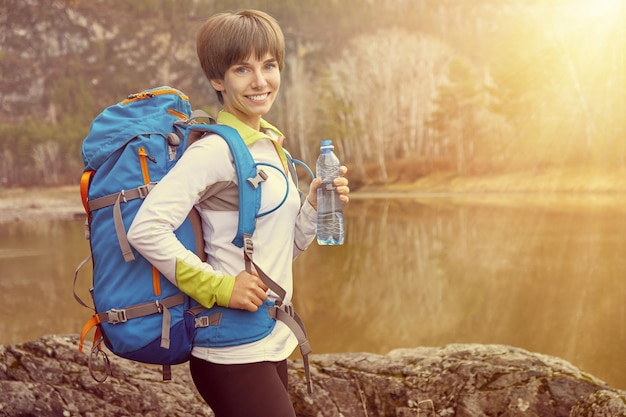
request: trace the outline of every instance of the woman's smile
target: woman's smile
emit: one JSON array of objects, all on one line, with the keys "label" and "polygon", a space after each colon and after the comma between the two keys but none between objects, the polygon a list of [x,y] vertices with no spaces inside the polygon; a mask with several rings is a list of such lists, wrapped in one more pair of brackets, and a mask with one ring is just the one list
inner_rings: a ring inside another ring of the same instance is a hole
[{"label": "woman's smile", "polygon": [[251,101],[257,103],[262,103],[266,101],[270,94],[271,93],[264,93],[262,94],[251,95],[245,96]]}]

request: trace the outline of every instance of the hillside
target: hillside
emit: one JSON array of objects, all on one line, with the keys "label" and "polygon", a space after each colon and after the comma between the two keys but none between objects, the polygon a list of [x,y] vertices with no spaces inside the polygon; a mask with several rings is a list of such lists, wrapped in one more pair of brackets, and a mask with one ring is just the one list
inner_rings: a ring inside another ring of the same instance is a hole
[{"label": "hillside", "polygon": [[[626,3],[619,1],[568,0],[541,1],[519,0],[375,1],[295,0],[165,0],[13,1],[0,10],[0,184],[9,187],[72,184],[81,170],[80,145],[94,117],[103,109],[139,91],[160,85],[172,85],[189,95],[192,106],[213,113],[220,107],[198,64],[195,49],[195,33],[199,25],[211,14],[245,7],[260,8],[272,14],[282,26],[286,39],[285,64],[281,79],[281,91],[267,120],[281,128],[291,154],[312,163],[322,139],[333,138],[340,158],[352,165],[351,176],[356,186],[379,184],[400,188],[456,188],[492,188],[509,190],[516,188],[569,189],[607,188],[603,180],[569,179],[552,172],[567,171],[619,170],[626,165],[626,24]],[[393,165],[406,158],[399,170]],[[563,185],[563,181],[584,185]]]}]

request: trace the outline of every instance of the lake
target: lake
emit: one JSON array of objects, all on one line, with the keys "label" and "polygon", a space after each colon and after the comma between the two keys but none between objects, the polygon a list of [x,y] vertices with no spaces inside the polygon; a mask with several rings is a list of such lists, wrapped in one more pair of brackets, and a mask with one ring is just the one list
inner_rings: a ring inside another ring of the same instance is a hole
[{"label": "lake", "polygon": [[[452,343],[505,344],[560,357],[617,388],[626,389],[626,363],[623,354],[626,343],[626,194],[427,194],[401,198],[354,198],[346,211],[346,245],[334,247],[320,247],[315,244],[295,262],[296,292],[294,303],[306,323],[314,353],[357,352],[385,353],[399,347],[440,346]],[[37,221],[0,224],[0,344],[20,343],[51,333],[78,333],[92,313],[73,300],[72,287],[75,266],[89,254],[81,220],[65,221]],[[88,268],[79,276],[80,295],[86,298],[91,279]]]}]

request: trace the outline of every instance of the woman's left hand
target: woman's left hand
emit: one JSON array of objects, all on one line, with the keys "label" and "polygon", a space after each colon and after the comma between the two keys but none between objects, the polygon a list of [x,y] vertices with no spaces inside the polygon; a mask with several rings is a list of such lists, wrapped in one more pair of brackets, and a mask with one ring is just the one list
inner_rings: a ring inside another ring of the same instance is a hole
[{"label": "woman's left hand", "polygon": [[[333,183],[336,187],[336,190],[339,195],[339,199],[346,205],[349,201],[349,196],[350,190],[348,186],[348,180],[345,175],[349,169],[345,166],[340,166],[340,176],[334,179]],[[309,191],[307,198],[308,202],[317,210],[317,190],[321,184],[321,178],[317,177],[311,183]]]}]

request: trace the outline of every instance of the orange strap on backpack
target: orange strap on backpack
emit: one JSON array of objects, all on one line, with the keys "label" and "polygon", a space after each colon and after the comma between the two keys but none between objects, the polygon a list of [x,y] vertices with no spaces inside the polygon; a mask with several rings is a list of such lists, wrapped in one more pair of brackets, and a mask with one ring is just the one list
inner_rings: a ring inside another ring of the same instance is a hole
[{"label": "orange strap on backpack", "polygon": [[85,338],[88,332],[94,327],[96,327],[94,338],[94,347],[101,334],[100,330],[97,326],[100,322],[98,315],[94,314],[88,322],[84,326],[81,332],[78,350],[81,354],[83,347]]},{"label": "orange strap on backpack", "polygon": [[89,219],[91,219],[91,215],[88,204],[88,191],[91,180],[96,171],[91,170],[87,170],[82,174],[80,182],[80,191],[82,203],[86,213]]},{"label": "orange strap on backpack", "polygon": [[[140,161],[140,163],[144,184],[150,184],[150,177],[147,160],[151,158],[143,147],[138,149],[138,153]],[[161,294],[160,279],[160,273],[153,265],[152,269],[153,287],[155,296],[159,296]]]}]

